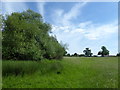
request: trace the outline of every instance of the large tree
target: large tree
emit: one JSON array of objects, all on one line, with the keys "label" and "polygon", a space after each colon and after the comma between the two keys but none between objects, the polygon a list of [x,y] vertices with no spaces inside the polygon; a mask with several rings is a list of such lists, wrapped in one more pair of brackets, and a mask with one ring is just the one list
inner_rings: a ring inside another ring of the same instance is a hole
[{"label": "large tree", "polygon": [[90,57],[92,56],[91,50],[88,48],[87,48],[83,51],[85,54],[85,56]]},{"label": "large tree", "polygon": [[99,50],[98,55],[101,55],[103,58],[105,55],[109,55],[109,52],[105,46],[103,46],[101,47],[102,51],[100,51]]},{"label": "large tree", "polygon": [[43,58],[52,59],[56,58],[58,59],[62,58],[63,55],[65,51],[65,48],[61,45],[60,44],[55,37],[51,37],[49,34],[49,33],[51,30],[51,25],[47,23],[44,23],[41,15],[40,14],[33,11],[29,9],[28,10],[20,13],[15,12],[10,15],[7,16],[4,20],[4,27],[2,32],[3,32],[3,46],[2,50],[3,48],[3,58],[8,59],[13,59],[30,60],[39,60]]}]

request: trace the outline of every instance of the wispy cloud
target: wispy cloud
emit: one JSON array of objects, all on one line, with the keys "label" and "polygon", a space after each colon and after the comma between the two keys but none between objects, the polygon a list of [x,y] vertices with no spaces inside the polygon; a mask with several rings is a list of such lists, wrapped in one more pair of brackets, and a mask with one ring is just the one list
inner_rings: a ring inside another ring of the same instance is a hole
[{"label": "wispy cloud", "polygon": [[117,22],[112,22],[114,23],[103,24],[105,25],[100,25],[90,24],[86,30],[85,29],[86,34],[85,32],[85,37],[91,40],[95,40],[102,39],[108,37],[112,34],[116,33],[116,35],[118,31],[118,27]]},{"label": "wispy cloud", "polygon": [[[107,37],[114,33],[117,33],[118,28],[117,21],[111,23],[103,24],[97,24],[91,21],[79,22],[81,23],[75,24],[73,23],[72,20],[77,19],[80,14],[81,16],[82,8],[86,6],[87,2],[81,2],[79,3],[78,3],[74,5],[73,6],[68,12],[66,12],[62,9],[55,9],[53,17],[55,17],[52,19],[56,22],[52,25],[53,29],[52,30],[55,34],[58,33],[58,34],[62,32],[63,33],[67,33],[72,36],[71,37],[73,36],[74,39],[74,36],[79,34],[80,36],[78,37],[83,37],[90,40],[96,40]],[[65,35],[62,37],[66,37],[68,35]]]},{"label": "wispy cloud", "polygon": [[108,45],[111,49],[110,43],[109,45],[110,42],[112,46],[114,46],[115,50],[113,50],[113,47],[112,48],[113,52],[116,52],[116,41],[113,41],[117,39],[118,27],[118,25],[117,20],[112,22],[113,21],[104,23],[104,20],[102,24],[101,22],[96,23],[93,21],[92,20],[88,21],[87,20],[83,22],[80,21],[79,23],[77,22],[78,23],[73,22],[74,20],[77,21],[78,17],[82,16],[82,11],[84,6],[85,7],[87,5],[87,1],[86,3],[78,3],[74,5],[73,6],[68,12],[64,12],[66,11],[63,9],[54,9],[54,12],[53,17],[52,17],[54,22],[52,26],[53,27],[52,32],[56,35],[59,42],[62,41],[65,43],[66,43],[70,46],[67,48],[69,48],[68,52],[73,53],[77,52],[78,53],[82,52],[84,48],[88,47],[92,49],[94,53],[98,54],[96,53],[99,51],[97,51],[101,46],[102,45],[106,45],[108,48]]},{"label": "wispy cloud", "polygon": [[86,4],[86,2],[82,2],[82,3],[75,4],[68,13],[65,13],[63,17],[63,22],[62,22],[65,26],[66,24],[69,25],[70,24],[70,20],[75,19],[80,15],[82,7],[84,7]]},{"label": "wispy cloud", "polygon": [[43,17],[44,19],[44,16],[45,12],[44,7],[46,3],[44,2],[40,2],[38,3],[37,4],[37,8],[39,12]]},{"label": "wispy cloud", "polygon": [[[117,38],[118,28],[117,22],[109,23],[103,25],[99,24],[100,25],[92,23],[91,21],[86,21],[88,22],[83,22],[78,25],[74,26],[75,25],[69,26],[54,26],[56,25],[51,26],[55,28],[53,28],[53,34],[55,34],[56,35],[59,42],[62,41],[65,43],[67,43],[69,46],[69,50],[68,52],[72,53],[76,52],[78,53],[84,49],[85,47],[89,47],[93,49],[91,50],[94,50],[94,53],[97,53],[96,49],[97,51],[101,46],[101,45],[105,45],[107,44],[105,42],[110,43],[111,42],[109,41],[107,42],[107,40],[109,40],[112,36],[116,36],[114,38],[118,39]],[[116,45],[115,43],[112,43],[113,41],[111,43],[111,44]],[[79,27],[76,27],[77,26]],[[97,46],[97,49],[96,48]]]},{"label": "wispy cloud", "polygon": [[88,2],[80,2],[76,4],[69,10],[71,11],[67,12],[63,12],[65,11],[62,9],[56,9],[54,12],[53,18],[54,17],[55,18],[54,21],[57,25],[63,25],[63,26],[72,24],[71,21],[72,19],[76,19],[80,14],[82,9],[87,3]]},{"label": "wispy cloud", "polygon": [[[58,26],[54,26],[53,24],[53,28],[52,31],[56,33],[59,32],[57,33],[62,32],[64,33],[65,32],[69,34],[71,34],[71,36],[73,36],[77,34],[78,34],[82,35],[78,37],[81,37],[82,36],[87,39],[92,40],[97,40],[108,37],[110,35],[118,32],[118,26],[117,22],[110,23],[102,25],[98,25],[93,23],[90,21],[86,22],[83,22],[78,25],[74,26],[75,25],[69,26],[60,26],[62,27]],[[65,34],[64,37],[66,36]],[[76,27],[77,26],[79,27]]]}]

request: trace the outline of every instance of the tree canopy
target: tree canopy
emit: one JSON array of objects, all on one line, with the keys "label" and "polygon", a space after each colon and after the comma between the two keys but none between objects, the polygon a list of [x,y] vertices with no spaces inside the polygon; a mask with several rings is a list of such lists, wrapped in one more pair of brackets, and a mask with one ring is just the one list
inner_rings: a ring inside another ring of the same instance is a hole
[{"label": "tree canopy", "polygon": [[91,50],[88,48],[87,48],[83,51],[85,54],[85,56],[90,57],[92,56]]},{"label": "tree canopy", "polygon": [[61,59],[63,56],[65,52],[65,50],[64,46],[59,43],[55,37],[49,35],[49,33],[51,30],[52,29],[50,24],[43,22],[43,19],[41,15],[40,14],[33,11],[29,9],[26,11],[24,11],[20,13],[16,12],[12,13],[11,15],[7,15],[4,20],[4,27],[2,31],[3,35],[2,44],[3,44],[2,51],[3,59],[9,59],[26,60],[40,60],[44,58],[51,59]]},{"label": "tree canopy", "polygon": [[101,55],[103,58],[105,55],[109,55],[109,52],[105,46],[103,46],[101,47],[102,51],[100,51],[99,50],[98,55]]},{"label": "tree canopy", "polygon": [[116,56],[120,56],[120,52],[118,53],[117,54]]}]

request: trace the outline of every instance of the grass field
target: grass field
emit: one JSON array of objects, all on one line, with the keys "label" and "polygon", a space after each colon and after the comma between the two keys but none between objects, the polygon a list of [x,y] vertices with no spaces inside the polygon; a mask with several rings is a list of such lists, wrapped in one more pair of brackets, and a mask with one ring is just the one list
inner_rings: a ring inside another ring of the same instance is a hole
[{"label": "grass field", "polygon": [[[52,61],[52,60],[50,61],[46,60],[41,62],[25,61],[14,61],[13,62],[7,61],[3,61],[3,75],[4,73],[3,80],[3,88],[118,88],[118,58],[116,57],[65,57],[63,60],[59,61],[56,60]],[[12,75],[15,73],[11,73],[14,71],[16,67],[21,73],[18,73],[18,75]],[[6,75],[7,69],[9,73],[7,73]],[[60,74],[57,74],[57,72],[60,72]],[[14,69],[13,71],[11,69]],[[9,70],[10,70],[12,71],[10,72]],[[20,69],[18,68],[21,67]]]}]

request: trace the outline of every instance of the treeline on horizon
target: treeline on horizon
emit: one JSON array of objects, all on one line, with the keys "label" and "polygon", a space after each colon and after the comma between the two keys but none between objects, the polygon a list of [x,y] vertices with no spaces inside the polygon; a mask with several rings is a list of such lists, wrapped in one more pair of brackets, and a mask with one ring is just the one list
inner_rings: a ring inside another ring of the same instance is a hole
[{"label": "treeline on horizon", "polygon": [[84,54],[80,54],[76,53],[72,54],[69,53],[63,56],[70,57],[120,57],[120,53],[119,53],[115,55],[107,55],[103,56],[97,55],[87,56]]},{"label": "treeline on horizon", "polygon": [[20,13],[19,12],[15,12],[10,15],[6,15],[6,16],[1,19],[3,19],[2,26],[2,56],[3,60],[33,60],[50,59],[62,59],[63,55],[66,53],[65,46],[64,44],[58,42],[55,36],[50,36],[49,33],[51,33],[51,25],[43,21],[43,19],[41,15],[40,14],[33,11],[29,9]]},{"label": "treeline on horizon", "polygon": [[106,50],[108,49],[104,46],[101,47],[102,50],[98,52],[98,54],[97,55],[93,55],[93,53],[91,53],[91,49],[87,48],[84,50],[83,51],[84,54],[80,54],[76,53],[72,54],[66,53],[65,56],[72,57],[97,57],[101,55],[101,57],[111,57],[120,56],[120,52],[115,55],[109,55],[109,50]]}]

